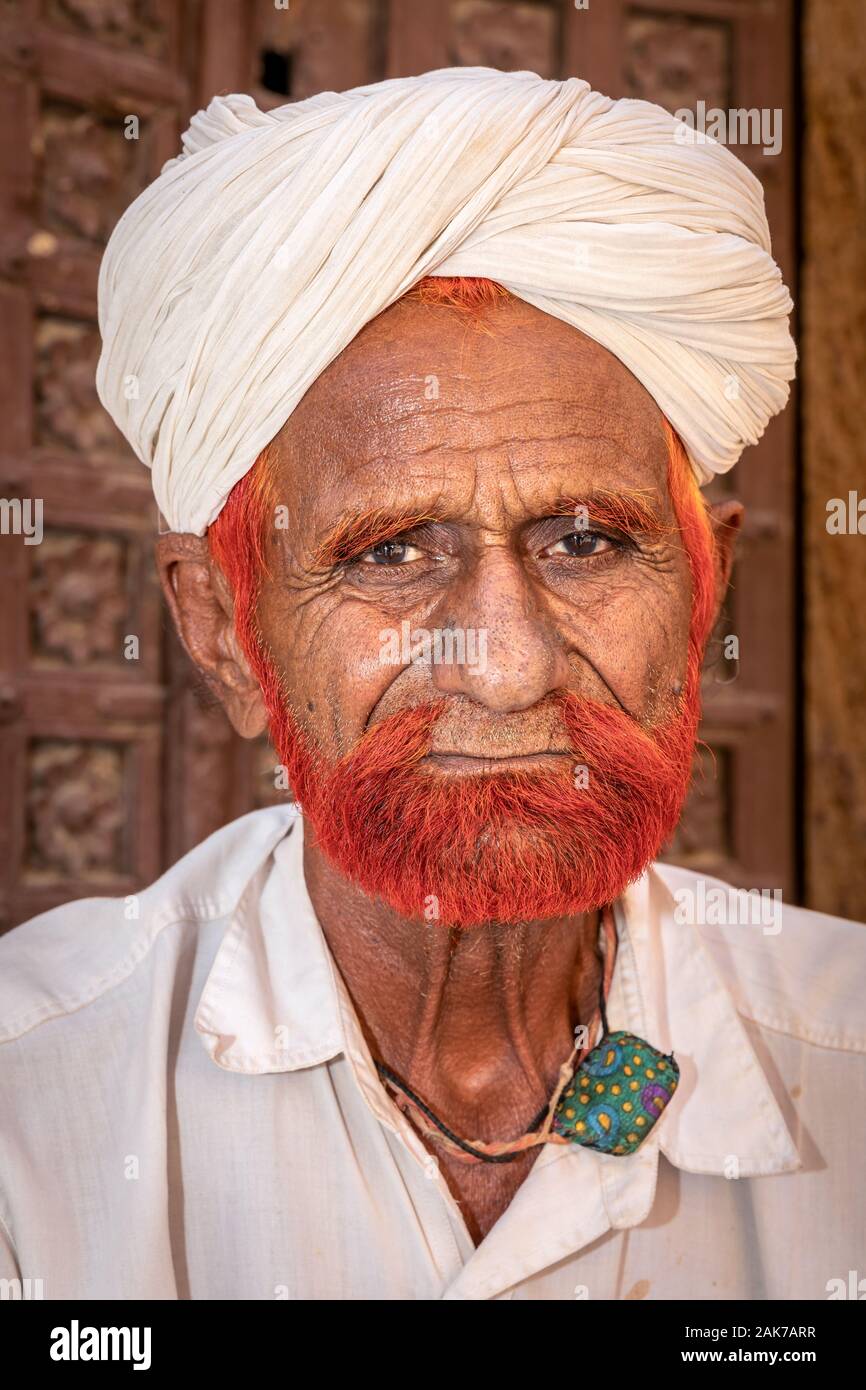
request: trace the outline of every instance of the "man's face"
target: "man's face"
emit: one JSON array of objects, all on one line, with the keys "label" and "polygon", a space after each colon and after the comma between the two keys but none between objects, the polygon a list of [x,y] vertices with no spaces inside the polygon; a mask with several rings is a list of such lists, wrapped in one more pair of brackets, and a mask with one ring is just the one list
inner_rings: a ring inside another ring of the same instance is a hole
[{"label": "man's face", "polygon": [[515,299],[486,313],[482,329],[452,310],[402,301],[369,325],[312,387],[276,441],[275,495],[283,524],[269,536],[269,570],[258,608],[261,635],[281,684],[280,713],[270,719],[273,736],[321,846],[347,875],[410,916],[435,902],[434,917],[463,924],[581,911],[615,895],[643,869],[675,822],[685,791],[697,716],[696,691],[684,702],[691,603],[689,567],[667,489],[668,450],[657,405],[614,357],[574,330]]}]

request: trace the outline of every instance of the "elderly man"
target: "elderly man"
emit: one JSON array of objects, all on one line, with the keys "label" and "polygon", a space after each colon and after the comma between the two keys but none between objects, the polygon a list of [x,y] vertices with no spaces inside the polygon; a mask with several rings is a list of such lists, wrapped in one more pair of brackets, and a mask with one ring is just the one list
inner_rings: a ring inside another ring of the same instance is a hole
[{"label": "elderly man", "polygon": [[726,587],[741,509],[734,500],[708,507],[698,486],[731,466],[784,403],[794,366],[789,297],[772,258],[759,183],[731,154],[645,102],[607,100],[581,83],[469,68],[384,83],[262,112],[246,97],[219,98],[193,120],[183,151],[121,219],[106,252],[100,284],[100,397],[145,463],[169,529],[157,543],[164,592],[186,649],[244,738],[269,732],[293,800],[227,825],[133,901],[92,900],[50,912],[2,940],[0,1200],[8,1278],[43,1278],[46,1297],[436,1299],[825,1298],[863,1264],[866,1205],[848,1113],[864,1100],[866,941],[859,926],[788,907],[777,923],[705,921],[706,880],[653,861],[677,823],[687,788],[698,721],[701,657]]}]

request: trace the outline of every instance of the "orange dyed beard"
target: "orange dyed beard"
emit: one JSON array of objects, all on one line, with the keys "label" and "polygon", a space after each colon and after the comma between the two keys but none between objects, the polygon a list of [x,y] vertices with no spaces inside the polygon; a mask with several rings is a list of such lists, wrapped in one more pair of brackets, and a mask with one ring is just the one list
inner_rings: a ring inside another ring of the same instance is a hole
[{"label": "orange dyed beard", "polygon": [[[677,823],[688,785],[699,710],[692,690],[674,719],[651,737],[620,709],[564,692],[555,696],[574,751],[575,765],[587,768],[586,786],[576,785],[571,771],[534,774],[502,772],[445,779],[420,769],[444,702],[403,710],[370,729],[348,755],[329,764],[299,728],[282,696],[269,703],[271,736],[318,846],[337,869],[370,896],[380,898],[402,915],[465,928],[489,922],[515,922],[578,914],[612,901],[646,868]],[[279,688],[271,667],[270,690]]]}]

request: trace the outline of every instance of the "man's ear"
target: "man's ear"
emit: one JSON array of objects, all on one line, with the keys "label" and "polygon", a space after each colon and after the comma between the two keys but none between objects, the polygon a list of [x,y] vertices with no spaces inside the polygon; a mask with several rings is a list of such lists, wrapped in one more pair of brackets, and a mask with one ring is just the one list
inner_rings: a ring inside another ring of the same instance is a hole
[{"label": "man's ear", "polygon": [[736,543],[742,524],[745,512],[742,503],[736,500],[727,500],[710,504],[708,510],[713,530],[716,562],[716,621],[721,610],[730,580]]},{"label": "man's ear", "polygon": [[253,738],[265,731],[268,721],[259,686],[249,667],[234,630],[232,596],[224,575],[210,558],[207,538],[185,533],[166,533],[159,537],[156,546],[156,560],[163,592],[184,648],[225,709],[234,728],[242,737]]}]

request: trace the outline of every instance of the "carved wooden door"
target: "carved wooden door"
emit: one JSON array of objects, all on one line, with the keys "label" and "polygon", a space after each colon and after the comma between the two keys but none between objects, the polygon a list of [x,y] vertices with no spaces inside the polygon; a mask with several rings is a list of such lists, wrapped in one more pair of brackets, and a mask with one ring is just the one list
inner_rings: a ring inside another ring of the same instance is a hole
[{"label": "carved wooden door", "polygon": [[[208,701],[161,614],[151,554],[156,518],[146,474],[98,406],[92,381],[96,359],[95,288],[100,250],[119,212],[173,152],[188,116],[218,91],[250,91],[262,105],[455,63],[529,69],[551,77],[580,75],[607,94],[644,96],[670,108],[780,108],[792,133],[793,0],[592,0],[587,9],[564,0],[320,0],[189,0],[21,0],[2,7],[0,275],[4,439],[0,451],[0,501],[44,502],[44,537],[38,546],[15,534],[0,535],[0,790],[0,917],[5,926],[76,895],[131,893],[224,821],[275,798],[272,755],[266,743],[244,744]],[[793,411],[787,411],[735,472],[731,484],[750,511],[732,596],[706,677],[703,768],[670,856],[744,885],[795,892]],[[749,145],[736,149],[764,182],[775,253],[793,290],[794,152],[788,137],[775,157]],[[738,637],[739,663],[723,658],[726,635]]]}]

